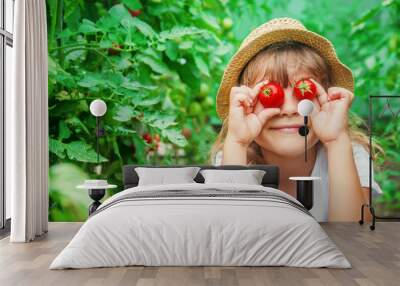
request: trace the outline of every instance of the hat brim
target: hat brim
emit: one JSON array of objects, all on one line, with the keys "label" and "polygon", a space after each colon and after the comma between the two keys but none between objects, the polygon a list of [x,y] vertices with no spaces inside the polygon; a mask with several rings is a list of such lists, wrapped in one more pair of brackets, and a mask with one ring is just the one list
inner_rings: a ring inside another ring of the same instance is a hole
[{"label": "hat brim", "polygon": [[326,60],[330,67],[332,72],[332,79],[334,86],[344,87],[354,93],[354,80],[351,70],[338,59],[334,48],[330,41],[320,35],[308,30],[292,29],[280,29],[262,34],[250,42],[239,49],[232,57],[225,70],[218,90],[216,104],[217,102],[217,113],[221,119],[225,119],[229,110],[229,99],[230,91],[234,86],[238,85],[239,76],[246,64],[261,50],[267,46],[274,43],[290,40],[300,42],[313,48]]}]

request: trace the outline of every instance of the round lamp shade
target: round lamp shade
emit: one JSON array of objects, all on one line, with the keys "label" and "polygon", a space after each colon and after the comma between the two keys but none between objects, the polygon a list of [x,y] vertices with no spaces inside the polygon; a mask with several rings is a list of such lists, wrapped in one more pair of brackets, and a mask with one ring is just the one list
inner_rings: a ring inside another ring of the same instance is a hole
[{"label": "round lamp shade", "polygon": [[314,110],[314,105],[312,101],[307,99],[304,99],[300,101],[298,105],[298,113],[303,116],[308,116],[311,112],[312,114],[313,108]]},{"label": "round lamp shade", "polygon": [[106,104],[103,100],[99,99],[95,99],[97,100],[93,100],[90,105],[90,110],[91,114],[97,117],[101,117],[102,116],[106,113],[107,109],[107,105]]}]

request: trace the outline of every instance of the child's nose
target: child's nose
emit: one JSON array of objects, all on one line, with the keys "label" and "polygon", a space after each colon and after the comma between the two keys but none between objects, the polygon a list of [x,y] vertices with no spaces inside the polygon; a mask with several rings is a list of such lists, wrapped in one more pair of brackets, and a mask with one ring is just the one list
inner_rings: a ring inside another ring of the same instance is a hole
[{"label": "child's nose", "polygon": [[286,115],[290,116],[295,115],[298,113],[298,102],[297,98],[293,95],[293,89],[290,87],[284,89],[284,102],[281,108],[281,115]]}]

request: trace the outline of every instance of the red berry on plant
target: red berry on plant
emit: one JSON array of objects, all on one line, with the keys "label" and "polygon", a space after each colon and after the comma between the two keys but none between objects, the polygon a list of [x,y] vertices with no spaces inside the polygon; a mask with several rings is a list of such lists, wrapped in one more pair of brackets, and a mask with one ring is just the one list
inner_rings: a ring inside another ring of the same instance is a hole
[{"label": "red berry on plant", "polygon": [[141,14],[141,10],[140,9],[134,10],[128,9],[128,10],[132,17],[136,17]]},{"label": "red berry on plant", "polygon": [[108,48],[108,54],[111,55],[117,55],[121,52],[117,49],[122,49],[122,46],[118,44],[114,43],[113,43],[111,48]]},{"label": "red berry on plant", "polygon": [[258,94],[258,98],[263,106],[266,108],[269,107],[274,108],[278,108],[282,106],[284,101],[284,91],[280,84],[277,82],[272,81],[260,87],[260,91]]},{"label": "red berry on plant", "polygon": [[303,79],[296,82],[293,90],[294,94],[298,99],[300,102],[300,100],[307,99],[311,100],[315,98],[317,91],[316,85],[309,79]]},{"label": "red berry on plant", "polygon": [[147,142],[145,143],[151,144],[152,142],[152,136],[148,133],[146,133],[142,135],[142,138]]}]

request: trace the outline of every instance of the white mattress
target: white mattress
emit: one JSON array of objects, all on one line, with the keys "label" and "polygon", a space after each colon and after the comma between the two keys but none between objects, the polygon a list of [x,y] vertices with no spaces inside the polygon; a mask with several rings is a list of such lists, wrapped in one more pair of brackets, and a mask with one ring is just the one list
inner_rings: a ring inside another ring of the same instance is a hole
[{"label": "white mattress", "polygon": [[157,266],[278,266],[350,268],[350,264],[313,217],[293,206],[275,201],[256,198],[214,197],[192,197],[154,198],[116,201],[135,192],[175,190],[203,190],[211,188],[217,190],[260,190],[285,197],[297,203],[292,197],[276,189],[256,185],[211,184],[193,184],[135,187],[119,193],[105,201],[100,207],[98,213],[88,219],[71,241],[50,265],[50,269],[106,267],[136,265]]}]

